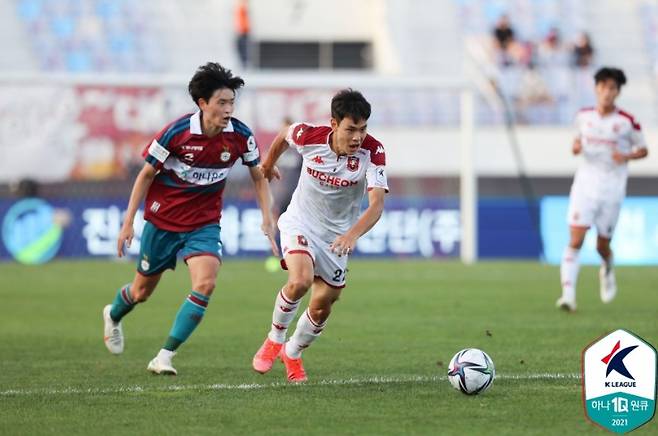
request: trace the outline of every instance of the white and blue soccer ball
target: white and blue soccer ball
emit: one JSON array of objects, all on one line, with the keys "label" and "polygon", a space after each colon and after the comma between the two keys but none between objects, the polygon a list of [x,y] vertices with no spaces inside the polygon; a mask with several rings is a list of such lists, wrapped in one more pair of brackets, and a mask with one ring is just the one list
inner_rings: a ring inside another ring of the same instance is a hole
[{"label": "white and blue soccer ball", "polygon": [[491,386],[495,377],[495,369],[493,361],[488,354],[478,348],[468,348],[457,352],[450,362],[448,370],[448,379],[453,387],[465,394],[470,395],[475,395],[483,392]]}]

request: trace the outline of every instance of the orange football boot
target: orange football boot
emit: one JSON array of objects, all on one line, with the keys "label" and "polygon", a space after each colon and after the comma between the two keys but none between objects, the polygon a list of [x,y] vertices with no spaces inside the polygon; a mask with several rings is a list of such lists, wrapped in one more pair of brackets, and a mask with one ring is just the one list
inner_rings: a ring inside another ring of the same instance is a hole
[{"label": "orange football boot", "polygon": [[274,362],[277,358],[284,344],[277,343],[272,341],[268,337],[254,356],[252,362],[253,369],[259,373],[264,374],[271,370]]},{"label": "orange football boot", "polygon": [[287,356],[285,352],[285,347],[282,348],[280,352],[280,357],[286,368],[288,382],[299,383],[307,381],[307,377],[303,365],[302,358],[293,359]]}]

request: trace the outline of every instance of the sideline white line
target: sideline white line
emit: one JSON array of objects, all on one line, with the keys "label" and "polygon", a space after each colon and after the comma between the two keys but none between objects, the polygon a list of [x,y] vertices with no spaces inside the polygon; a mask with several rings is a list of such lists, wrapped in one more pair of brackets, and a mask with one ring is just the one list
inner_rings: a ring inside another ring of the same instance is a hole
[{"label": "sideline white line", "polygon": [[[245,391],[287,387],[301,387],[359,385],[371,385],[417,383],[423,383],[448,380],[446,376],[419,376],[397,377],[375,376],[374,377],[327,380],[318,380],[297,385],[284,382],[241,384],[203,384],[156,386],[122,386],[110,388],[75,388],[71,387],[50,389],[11,389],[0,392],[0,397],[15,396],[81,395],[87,394],[94,395],[128,393],[170,392],[204,390],[214,391],[231,390]],[[530,374],[496,374],[496,380],[581,380],[580,374],[572,373],[532,373]]]}]

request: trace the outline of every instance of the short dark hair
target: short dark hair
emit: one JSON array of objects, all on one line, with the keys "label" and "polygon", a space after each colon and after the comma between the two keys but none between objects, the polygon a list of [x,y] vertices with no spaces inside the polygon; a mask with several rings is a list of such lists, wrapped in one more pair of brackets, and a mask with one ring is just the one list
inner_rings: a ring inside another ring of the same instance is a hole
[{"label": "short dark hair", "polygon": [[231,70],[225,68],[219,64],[214,62],[209,62],[204,65],[199,67],[190,81],[188,85],[188,91],[196,105],[201,97],[207,102],[216,90],[226,88],[233,90],[234,92],[244,86],[244,80],[238,76],[233,76]]},{"label": "short dark hair", "polygon": [[360,92],[350,88],[341,90],[332,98],[331,105],[331,116],[339,122],[346,117],[350,117],[355,121],[366,120],[370,117],[371,111],[371,105]]},{"label": "short dark hair", "polygon": [[595,83],[597,83],[611,79],[615,81],[619,89],[621,89],[622,85],[625,85],[627,81],[626,77],[624,73],[621,69],[610,67],[602,67],[594,74]]}]

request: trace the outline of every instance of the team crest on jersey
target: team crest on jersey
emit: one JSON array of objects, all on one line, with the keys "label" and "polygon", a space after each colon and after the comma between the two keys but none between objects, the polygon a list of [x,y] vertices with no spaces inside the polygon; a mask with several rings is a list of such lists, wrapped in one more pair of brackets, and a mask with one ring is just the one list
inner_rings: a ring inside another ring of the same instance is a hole
[{"label": "team crest on jersey", "polygon": [[222,162],[228,162],[231,158],[231,153],[228,149],[228,147],[224,147],[224,151],[220,154],[220,158]]},{"label": "team crest on jersey", "polygon": [[359,158],[355,156],[349,156],[347,162],[347,169],[350,171],[354,172],[358,170],[359,164]]},{"label": "team crest on jersey", "polygon": [[297,235],[297,241],[300,246],[308,246],[308,242],[304,235]]}]

